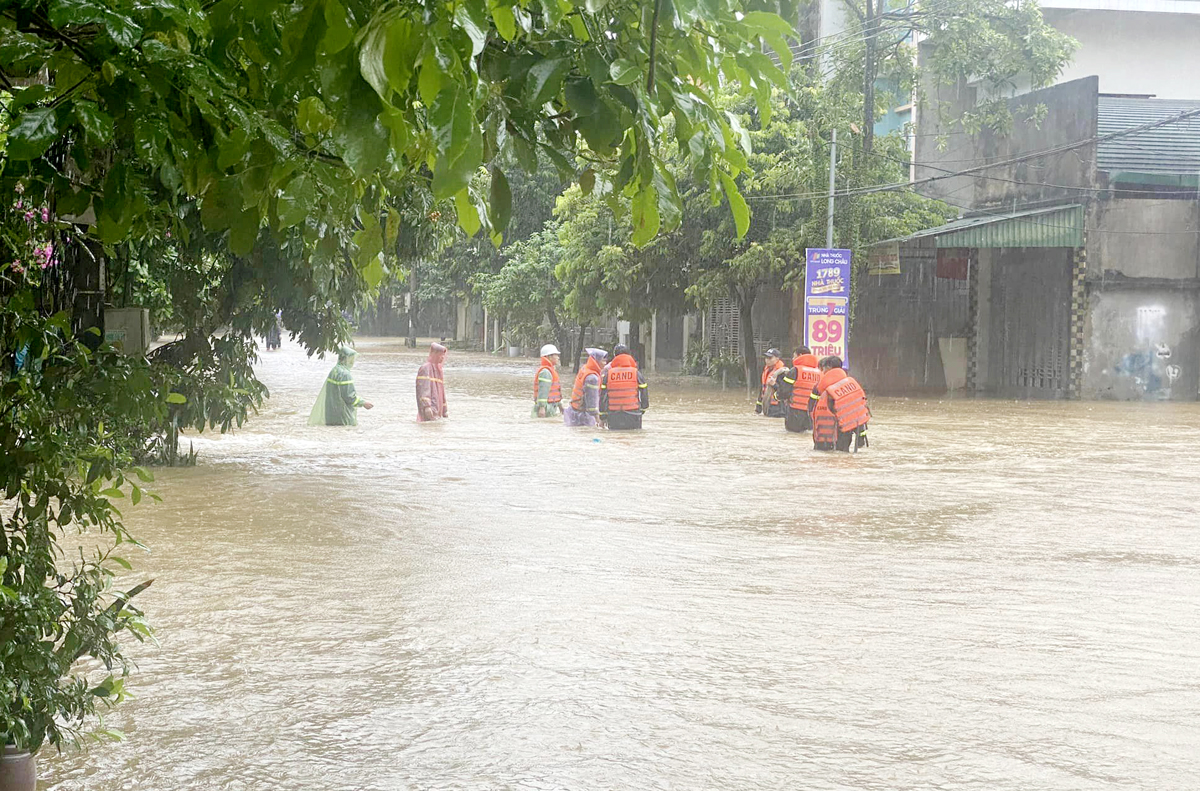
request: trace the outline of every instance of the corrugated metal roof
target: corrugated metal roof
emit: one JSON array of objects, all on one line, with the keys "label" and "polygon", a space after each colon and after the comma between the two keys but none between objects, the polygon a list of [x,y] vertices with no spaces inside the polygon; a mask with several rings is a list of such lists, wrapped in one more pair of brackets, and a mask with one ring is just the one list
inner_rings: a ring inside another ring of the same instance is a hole
[{"label": "corrugated metal roof", "polygon": [[[1098,143],[1097,167],[1112,174],[1129,173],[1194,176],[1200,169],[1200,115],[1128,136]],[[1172,117],[1188,111],[1200,110],[1200,101],[1145,99],[1101,95],[1098,99],[1098,132],[1100,136]]]},{"label": "corrugated metal roof", "polygon": [[909,236],[878,243],[901,242],[934,236],[939,248],[960,247],[983,248],[1018,247],[1079,247],[1083,244],[1084,214],[1082,205],[1069,204],[1012,212],[965,217],[940,226],[920,231]]}]

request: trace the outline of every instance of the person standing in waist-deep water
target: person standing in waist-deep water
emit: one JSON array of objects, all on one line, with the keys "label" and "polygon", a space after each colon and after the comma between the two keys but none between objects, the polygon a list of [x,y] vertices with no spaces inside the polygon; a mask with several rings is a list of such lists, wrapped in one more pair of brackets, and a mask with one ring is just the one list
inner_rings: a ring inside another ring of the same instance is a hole
[{"label": "person standing in waist-deep water", "polygon": [[423,423],[449,417],[448,413],[444,383],[444,373],[443,366],[448,350],[444,345],[435,342],[431,344],[428,360],[418,369],[416,381],[416,392],[418,408],[418,420]]},{"label": "person standing in waist-deep water", "polygon": [[557,417],[561,412],[562,391],[557,367],[560,361],[560,352],[552,343],[542,346],[540,363],[534,381],[534,400],[533,417],[544,418]]},{"label": "person standing in waist-deep water", "polygon": [[576,376],[570,402],[563,410],[564,422],[567,426],[585,426],[594,427],[598,425],[600,409],[600,389],[602,370],[607,354],[604,349],[586,348],[587,359]]},{"label": "person standing in waist-deep water", "polygon": [[835,355],[820,360],[822,376],[812,392],[812,416],[814,449],[848,451],[853,442],[857,449],[868,445],[867,428],[870,416],[866,395],[859,383],[844,370],[842,360]]},{"label": "person standing in waist-deep water", "polygon": [[792,368],[780,374],[777,380],[777,391],[780,402],[785,405],[785,429],[790,432],[801,433],[811,429],[811,421],[809,411],[812,389],[820,381],[821,373],[816,356],[812,354],[807,346],[800,346],[795,351]]},{"label": "person standing in waist-deep water", "polygon": [[351,370],[358,352],[348,346],[342,346],[338,353],[338,361],[330,371],[312,410],[308,421],[310,425],[341,425],[352,426],[357,425],[357,408],[361,406],[369,411],[374,406],[357,395]]},{"label": "person standing in waist-deep water", "polygon": [[777,378],[786,367],[781,358],[782,354],[777,348],[769,348],[765,354],[765,363],[761,376],[761,384],[758,401],[755,408],[756,413],[773,418],[784,417],[784,408],[776,392],[776,386]]},{"label": "person standing in waist-deep water", "polygon": [[266,346],[269,351],[281,349],[282,323],[281,312],[277,311],[271,323],[268,327],[266,335]]},{"label": "person standing in waist-deep water", "polygon": [[601,415],[610,430],[630,430],[641,429],[644,411],[649,408],[648,386],[633,357],[619,345],[614,351],[615,355],[601,379],[600,402]]}]

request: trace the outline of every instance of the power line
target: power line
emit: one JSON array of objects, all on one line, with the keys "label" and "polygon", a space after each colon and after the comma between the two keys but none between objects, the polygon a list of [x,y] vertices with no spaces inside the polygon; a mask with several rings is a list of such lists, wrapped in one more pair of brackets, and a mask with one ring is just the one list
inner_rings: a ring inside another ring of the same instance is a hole
[{"label": "power line", "polygon": [[[1110,133],[1090,137],[1082,140],[1045,149],[994,163],[988,163],[957,171],[949,171],[944,174],[910,181],[855,188],[833,193],[835,198],[886,191],[905,189],[925,184],[973,174],[996,167],[1004,167],[1042,157],[1068,152],[1090,144],[1138,134],[1157,128],[1200,116],[1200,108],[1166,118]],[[752,199],[827,197],[828,193],[807,193],[783,194],[767,196],[753,196]]]}]

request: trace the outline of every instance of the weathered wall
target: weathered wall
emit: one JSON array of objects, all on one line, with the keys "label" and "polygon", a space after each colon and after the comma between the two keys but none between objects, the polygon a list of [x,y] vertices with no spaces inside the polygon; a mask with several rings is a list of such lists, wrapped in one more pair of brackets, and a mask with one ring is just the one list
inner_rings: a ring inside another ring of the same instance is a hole
[{"label": "weathered wall", "polygon": [[932,238],[901,246],[901,275],[863,276],[856,282],[857,296],[849,340],[849,354],[852,370],[869,391],[883,393],[945,393],[948,387],[941,355],[941,339],[967,337],[969,326],[967,281],[936,277],[936,249]]},{"label": "weathered wall", "polygon": [[1149,94],[1160,98],[1189,99],[1200,98],[1200,83],[1194,77],[1200,70],[1200,14],[1188,13],[1070,9],[1053,9],[1046,6],[1059,3],[1043,3],[1043,16],[1052,26],[1076,39],[1080,45],[1059,79],[1070,80],[1091,75],[1099,75],[1099,89],[1106,93]]},{"label": "weathered wall", "polygon": [[[945,175],[945,171],[958,171],[991,162],[1003,161],[1092,138],[1096,136],[1098,82],[1096,77],[1083,78],[1018,96],[1008,101],[1015,121],[1009,135],[985,131],[975,135],[964,134],[955,122],[945,123],[944,117],[955,119],[975,106],[977,89],[967,86],[939,87],[927,77],[918,113],[921,127],[917,138],[915,176],[917,180]],[[1077,187],[1093,187],[1096,183],[1094,142],[1070,150],[1042,156],[1005,167],[990,168],[976,175],[943,179],[917,186],[921,193],[967,208],[1007,208],[1014,204],[1076,201],[1080,193]],[[1045,116],[1038,120],[1030,114],[1044,108]],[[948,144],[941,149],[939,135],[946,135]]]},{"label": "weathered wall", "polygon": [[1150,278],[1187,279],[1200,277],[1200,202],[1189,200],[1113,199],[1096,201],[1089,207],[1087,227],[1098,231],[1088,234],[1087,245],[1091,279]]},{"label": "weathered wall", "polygon": [[1200,386],[1200,314],[1197,291],[1191,289],[1143,288],[1109,288],[1103,290],[1093,289],[1089,295],[1089,317],[1085,329],[1086,345],[1083,388],[1083,398],[1126,400],[1196,400]]}]

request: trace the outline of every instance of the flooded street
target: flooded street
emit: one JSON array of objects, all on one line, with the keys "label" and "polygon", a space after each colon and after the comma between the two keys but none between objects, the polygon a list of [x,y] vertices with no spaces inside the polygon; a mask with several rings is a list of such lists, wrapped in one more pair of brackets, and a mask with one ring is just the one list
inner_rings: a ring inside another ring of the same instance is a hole
[{"label": "flooded street", "polygon": [[742,392],[721,393],[704,383],[651,377],[652,407],[643,433],[605,434],[529,420],[534,363],[451,352],[446,368],[450,421],[417,425],[412,379],[424,355],[368,338],[354,369],[359,394],[376,404],[355,429],[308,427],[305,419],[332,361],[307,358],[292,344],[264,357],[258,371],[273,393],[262,414],[235,435],[198,437],[199,467],[157,473],[162,502],[127,510],[131,529],[153,552],[133,558],[137,579],[157,579],[140,601],[162,643],[137,647],[132,699],[106,722],[127,732],[124,744],[42,757],[44,788],[59,791],[395,791],[402,789],[1189,789],[1200,787],[1200,405],[875,399],[870,448],[857,456],[813,453],[810,441],[754,415]]}]

